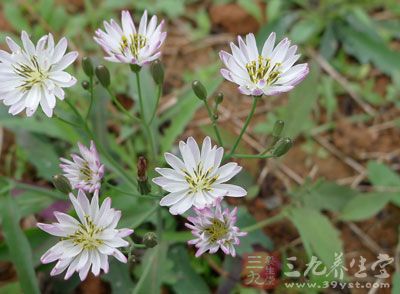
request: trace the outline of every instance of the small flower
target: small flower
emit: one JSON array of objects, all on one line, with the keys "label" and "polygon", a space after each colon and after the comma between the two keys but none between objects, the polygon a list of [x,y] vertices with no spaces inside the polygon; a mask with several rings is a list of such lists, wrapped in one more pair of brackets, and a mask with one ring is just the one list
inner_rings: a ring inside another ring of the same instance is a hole
[{"label": "small flower", "polygon": [[305,78],[309,71],[308,65],[306,63],[294,65],[296,61],[300,58],[300,54],[296,54],[297,48],[296,44],[290,47],[291,43],[287,38],[283,39],[274,49],[276,34],[272,32],[262,47],[261,55],[258,51],[255,38],[253,34],[248,34],[245,42],[239,35],[238,40],[239,47],[232,43],[231,44],[232,55],[222,50],[219,56],[227,68],[221,69],[221,73],[225,79],[237,84],[240,92],[245,95],[259,96],[263,94],[269,96],[275,95],[292,90],[295,86]]},{"label": "small flower", "polygon": [[195,239],[188,241],[188,245],[193,245],[197,248],[196,257],[198,257],[207,251],[212,254],[216,252],[221,248],[224,253],[235,257],[236,253],[234,245],[239,245],[240,243],[239,237],[247,235],[247,232],[242,232],[235,225],[237,218],[237,209],[236,207],[231,211],[227,208],[222,211],[221,206],[221,199],[217,199],[215,203],[215,207],[207,207],[200,209],[195,208],[196,217],[188,217],[187,220],[192,223],[188,223],[184,224],[190,229],[191,229]]},{"label": "small flower", "polygon": [[170,193],[160,200],[160,206],[170,206],[169,212],[174,215],[183,213],[193,206],[201,208],[213,203],[219,197],[229,196],[234,197],[241,197],[246,195],[247,193],[244,189],[238,186],[230,184],[224,184],[240,172],[241,168],[237,163],[231,162],[220,167],[224,151],[222,147],[217,148],[217,146],[212,147],[210,137],[204,139],[201,151],[193,138],[189,137],[186,143],[182,141],[178,144],[183,160],[170,153],[165,153],[166,162],[173,168],[156,168],[156,171],[162,176],[153,179],[154,183],[160,186],[165,190]]},{"label": "small flower", "polygon": [[84,281],[90,269],[95,276],[99,275],[101,268],[107,274],[109,267],[108,256],[112,255],[121,262],[126,263],[128,259],[116,248],[129,246],[128,242],[122,239],[130,234],[134,231],[126,228],[122,229],[115,229],[121,217],[121,211],[111,208],[111,199],[107,197],[99,208],[98,191],[95,192],[90,203],[83,190],[79,190],[77,199],[72,193],[68,194],[78,217],[78,220],[67,214],[59,212],[55,212],[54,214],[58,222],[50,224],[38,223],[37,226],[44,231],[50,234],[61,238],[59,242],[48,250],[41,258],[41,262],[45,264],[59,260],[51,272],[52,276],[60,274],[66,270],[65,279],[69,279],[74,272],[78,272],[81,280]]},{"label": "small flower", "polygon": [[75,51],[65,54],[68,43],[66,38],[62,38],[55,47],[52,34],[41,37],[36,46],[32,42],[26,32],[22,30],[21,37],[23,45],[22,48],[9,37],[6,37],[6,42],[12,53],[0,50],[0,98],[6,106],[10,106],[9,111],[12,115],[16,115],[26,109],[27,116],[32,116],[36,111],[39,105],[47,116],[51,118],[56,104],[56,98],[63,100],[65,94],[63,88],[72,86],[76,83],[76,79],[68,73],[63,71],[78,57],[78,52]]},{"label": "small flower", "polygon": [[105,59],[109,61],[116,62],[134,64],[142,66],[160,57],[161,53],[159,50],[166,37],[167,33],[163,32],[164,20],[157,27],[157,16],[153,16],[148,24],[148,20],[147,11],[145,11],[141,19],[138,30],[137,31],[132,18],[128,11],[122,11],[121,21],[122,23],[122,29],[112,18],[109,23],[104,21],[105,32],[100,29],[96,30],[94,39],[103,49],[108,55]]},{"label": "small flower", "polygon": [[73,161],[68,160],[64,158],[60,158],[61,162],[60,167],[63,171],[66,178],[68,178],[71,184],[74,189],[81,189],[90,193],[92,193],[96,190],[99,190],[101,185],[101,180],[104,174],[104,165],[100,163],[99,156],[93,141],[90,142],[90,150],[79,142],[78,145],[80,152],[81,156],[74,154],[71,155]]}]

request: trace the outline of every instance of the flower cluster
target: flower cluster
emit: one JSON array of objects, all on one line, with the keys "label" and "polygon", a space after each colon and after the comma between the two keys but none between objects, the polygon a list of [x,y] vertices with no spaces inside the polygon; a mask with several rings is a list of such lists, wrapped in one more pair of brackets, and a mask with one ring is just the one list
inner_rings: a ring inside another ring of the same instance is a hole
[{"label": "flower cluster", "polygon": [[[236,226],[237,209],[222,208],[223,197],[244,197],[248,193],[241,186],[227,183],[243,169],[235,162],[224,162],[232,156],[248,124],[248,120],[229,155],[225,156],[220,137],[216,130],[221,147],[213,146],[210,137],[205,137],[200,148],[192,136],[178,144],[180,156],[165,152],[165,161],[170,166],[154,169],[160,176],[153,178],[153,182],[167,192],[158,204],[169,207],[170,214],[179,215],[190,212],[193,216],[188,216],[186,226],[191,229],[194,237],[189,243],[197,248],[196,257],[206,252],[215,253],[220,249],[227,255],[236,256],[235,246],[240,244],[239,238],[247,235]],[[109,267],[108,257],[112,255],[121,262],[128,262],[120,248],[131,244],[124,239],[132,233],[132,228],[116,229],[122,212],[111,208],[111,198],[106,198],[100,205],[99,194],[105,170],[94,142],[91,140],[89,148],[78,142],[79,154],[71,154],[72,160],[60,158],[63,174],[54,178],[60,181],[56,187],[67,194],[78,218],[61,212],[54,212],[57,221],[51,224],[37,223],[38,228],[60,238],[59,242],[48,250],[41,258],[42,263],[57,262],[50,275],[58,275],[66,270],[66,280],[77,271],[82,281],[91,272],[98,276],[101,270],[108,273]],[[22,47],[7,36],[6,41],[11,53],[0,50],[0,99],[9,109],[9,113],[16,115],[25,110],[27,116],[32,116],[39,106],[48,117],[52,117],[57,99],[64,100],[65,94],[63,88],[72,87],[77,80],[64,70],[79,57],[76,51],[66,53],[68,42],[64,37],[56,45],[52,34],[45,35],[34,45],[27,33],[21,32]],[[295,46],[288,39],[284,39],[275,46],[277,36],[273,32],[265,42],[260,54],[253,34],[249,34],[243,39],[238,36],[238,45],[231,43],[231,53],[220,51],[220,57],[226,68],[220,70],[224,78],[238,85],[242,94],[256,97],[274,95],[292,90],[308,73],[307,63],[294,65],[300,57]],[[94,39],[106,53],[105,59],[114,62],[130,64],[137,75],[138,87],[140,92],[138,69],[162,56],[160,49],[168,35],[164,30],[164,20],[159,23],[155,15],[148,21],[147,11],[145,11],[137,28],[128,10],[122,11],[121,26],[112,19],[104,24],[104,30],[96,30]],[[146,172],[147,165],[143,160],[140,164],[139,183],[141,194],[148,194],[150,190]],[[96,75],[102,86],[109,87],[110,75],[107,69],[103,66],[96,68]],[[195,82],[195,94],[208,105],[206,88]],[[84,72],[93,80],[93,67],[90,60],[83,61]],[[156,74],[156,83],[160,87],[164,74],[159,65],[152,69]],[[156,245],[152,234],[146,242],[150,247]],[[86,121],[80,116],[88,135],[92,136]],[[138,119],[144,126],[144,133],[148,126],[145,121]],[[77,197],[70,191],[77,188]],[[286,147],[275,154],[288,151]],[[223,100],[220,95],[217,105]],[[79,112],[75,110],[75,114],[79,117]]]}]

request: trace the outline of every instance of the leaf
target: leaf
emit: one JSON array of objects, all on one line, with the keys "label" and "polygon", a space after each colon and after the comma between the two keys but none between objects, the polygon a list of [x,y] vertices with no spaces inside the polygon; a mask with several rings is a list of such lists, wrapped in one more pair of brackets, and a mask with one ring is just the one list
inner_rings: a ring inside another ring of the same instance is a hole
[{"label": "leaf", "polygon": [[53,203],[55,199],[47,195],[28,191],[30,192],[24,192],[20,194],[16,197],[16,201],[20,210],[21,216],[22,217],[28,216],[28,215],[39,212],[48,207]]},{"label": "leaf", "polygon": [[111,287],[112,293],[127,294],[131,293],[134,286],[134,284],[130,276],[129,271],[129,264],[124,264],[118,261],[113,257],[110,261],[110,269],[108,273],[102,276],[102,279],[110,283]]},{"label": "leaf", "polygon": [[[269,239],[261,229],[257,229],[257,230],[250,232],[245,236],[240,238],[240,245],[236,246],[235,248],[238,255],[243,255],[241,254],[252,252],[254,251],[252,246],[257,244],[260,245],[266,249],[272,250],[273,246],[271,239]],[[246,227],[254,224],[258,221],[250,214],[245,207],[238,207],[238,213],[237,217],[238,219],[236,225],[240,228]]]},{"label": "leaf", "polygon": [[344,45],[344,49],[350,54],[357,58],[362,63],[366,63],[370,61],[379,69],[384,73],[391,75],[395,74],[398,70],[398,64],[400,64],[400,53],[396,51],[391,50],[388,45],[369,36],[359,32],[346,25],[340,25],[338,29],[339,36]]},{"label": "leaf", "polygon": [[262,18],[262,16],[259,4],[255,1],[239,0],[238,0],[238,4],[251,15],[259,22],[261,22]]},{"label": "leaf", "polygon": [[301,197],[305,207],[312,208],[316,210],[323,210],[325,209],[330,211],[337,212],[341,211],[349,201],[355,197],[358,193],[357,191],[345,186],[340,186],[333,182],[326,182],[322,181],[313,186],[308,189],[304,193]]},{"label": "leaf", "polygon": [[293,42],[297,44],[301,44],[307,42],[321,30],[321,24],[318,18],[314,17],[314,15],[310,15],[309,17],[298,22],[294,25],[290,35]]},{"label": "leaf", "polygon": [[12,196],[9,193],[1,199],[2,204],[0,208],[2,211],[1,215],[2,217],[3,231],[6,242],[10,252],[11,258],[15,266],[22,289],[24,293],[40,293],[34,269],[31,249],[28,241],[21,229],[19,224],[20,214],[17,205]]},{"label": "leaf", "polygon": [[172,286],[173,290],[178,294],[187,294],[185,293],[202,294],[211,293],[206,283],[201,276],[196,273],[190,263],[190,260],[186,248],[182,246],[176,246],[169,251],[169,256],[174,263],[174,271],[176,275],[177,279]]},{"label": "leaf", "polygon": [[352,221],[357,221],[367,219],[377,214],[380,210],[384,208],[386,204],[390,201],[391,197],[388,193],[363,193],[365,194],[360,194],[353,198],[343,209],[342,213],[339,217],[343,220]]},{"label": "leaf", "polygon": [[332,225],[328,218],[317,211],[313,209],[301,207],[292,207],[288,212],[288,216],[299,232],[305,248],[310,258],[314,253],[323,261],[326,266],[331,266],[334,261],[334,254],[337,253],[343,252],[342,240],[340,238],[338,230]]},{"label": "leaf", "polygon": [[16,5],[16,4],[12,2],[8,2],[3,4],[4,14],[5,17],[10,24],[18,31],[27,30],[29,31],[30,26],[27,20],[27,18],[23,15],[21,10],[22,6],[20,5]]},{"label": "leaf", "polygon": [[302,132],[308,129],[310,119],[310,115],[312,110],[316,103],[318,96],[318,92],[315,88],[319,82],[320,74],[320,69],[314,62],[311,66],[310,73],[306,79],[298,85],[295,89],[290,92],[289,96],[289,100],[284,117],[283,118],[285,125],[284,131],[285,135],[294,138],[298,136]]},{"label": "leaf", "polygon": [[321,39],[319,51],[322,56],[329,60],[332,58],[337,50],[339,44],[335,33],[335,26],[334,28],[335,23],[329,23]]},{"label": "leaf", "polygon": [[397,271],[396,271],[392,278],[392,292],[390,293],[400,293],[400,273]]},{"label": "leaf", "polygon": [[23,293],[20,284],[17,282],[11,282],[13,283],[8,283],[1,287],[0,288],[0,294],[19,294]]},{"label": "leaf", "polygon": [[397,173],[390,169],[387,165],[373,161],[369,161],[367,166],[368,174],[368,176],[370,180],[374,186],[387,187],[400,187],[400,177]]}]

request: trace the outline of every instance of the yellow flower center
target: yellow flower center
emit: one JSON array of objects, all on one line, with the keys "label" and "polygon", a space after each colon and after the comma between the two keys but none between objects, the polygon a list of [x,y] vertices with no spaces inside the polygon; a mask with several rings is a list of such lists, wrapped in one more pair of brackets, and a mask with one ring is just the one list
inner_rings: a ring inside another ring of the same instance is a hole
[{"label": "yellow flower center", "polygon": [[104,228],[97,227],[93,222],[90,217],[91,216],[86,215],[85,217],[87,224],[87,225],[80,224],[79,229],[73,234],[65,238],[68,240],[71,240],[74,244],[79,245],[84,249],[90,250],[98,247],[103,244],[103,240],[102,240],[98,238],[98,234],[102,232]]},{"label": "yellow flower center", "polygon": [[193,173],[194,174],[191,174],[186,171],[184,171],[185,175],[185,179],[186,181],[189,185],[191,192],[191,193],[195,193],[199,191],[211,191],[212,189],[212,184],[218,179],[219,175],[216,175],[212,177],[210,175],[212,168],[208,169],[209,170],[204,170],[200,163],[199,163]]},{"label": "yellow flower center", "polygon": [[147,44],[147,40],[146,36],[139,34],[132,34],[127,37],[124,34],[121,39],[120,46],[120,50],[122,54],[125,54],[126,47],[127,49],[128,47],[131,53],[136,59],[138,58],[140,49],[144,48]]},{"label": "yellow flower center", "polygon": [[257,60],[252,61],[246,64],[246,68],[252,82],[257,84],[259,81],[264,80],[268,86],[274,83],[278,80],[280,73],[279,69],[281,64],[276,62],[272,67],[271,65],[271,61],[269,58],[265,58],[260,55]]},{"label": "yellow flower center", "polygon": [[222,238],[228,233],[228,229],[225,223],[220,220],[215,218],[215,219],[212,220],[212,224],[208,227],[205,230],[205,231],[209,238],[210,243],[214,243]]},{"label": "yellow flower center", "polygon": [[89,163],[86,161],[85,161],[82,168],[80,170],[80,176],[81,180],[86,181],[86,182],[91,180],[92,178],[92,171],[89,166]]},{"label": "yellow flower center", "polygon": [[48,72],[41,69],[36,56],[32,56],[31,61],[32,65],[23,64],[19,64],[15,66],[12,67],[14,67],[14,71],[20,76],[24,78],[24,82],[20,87],[22,90],[27,91],[31,89],[35,84],[43,84],[43,83],[48,77]]}]

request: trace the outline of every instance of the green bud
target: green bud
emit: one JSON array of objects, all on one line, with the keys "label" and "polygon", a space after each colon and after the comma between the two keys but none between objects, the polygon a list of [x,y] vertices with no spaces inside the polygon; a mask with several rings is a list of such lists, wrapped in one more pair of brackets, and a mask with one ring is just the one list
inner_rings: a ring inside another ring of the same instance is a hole
[{"label": "green bud", "polygon": [[81,84],[83,88],[83,89],[88,90],[90,85],[88,81],[83,81]]},{"label": "green bud", "polygon": [[142,67],[136,64],[130,64],[130,67],[131,71],[136,73],[140,72],[141,68]]},{"label": "green bud", "polygon": [[92,77],[94,73],[93,66],[93,64],[90,58],[88,57],[83,57],[82,62],[82,67],[84,72],[88,77]]},{"label": "green bud", "polygon": [[279,157],[287,153],[292,146],[293,146],[293,142],[291,138],[287,137],[281,139],[279,139],[272,151],[272,153],[275,157]]},{"label": "green bud", "polygon": [[158,239],[156,234],[153,232],[147,232],[143,237],[143,243],[147,248],[151,248],[155,247],[158,243]]},{"label": "green bud", "polygon": [[214,113],[213,116],[213,118],[215,121],[218,120],[219,116],[217,113]]},{"label": "green bud", "polygon": [[67,194],[73,191],[70,183],[68,179],[65,176],[61,175],[54,175],[52,179],[53,184],[56,189],[63,193]]},{"label": "green bud", "polygon": [[164,69],[162,63],[157,58],[151,65],[150,69],[153,79],[157,85],[162,85],[164,80]]},{"label": "green bud", "polygon": [[98,79],[103,87],[108,88],[110,84],[110,75],[109,71],[105,66],[101,65],[100,65],[96,67],[95,72],[96,75]]},{"label": "green bud", "polygon": [[284,121],[280,120],[277,120],[274,125],[272,135],[274,137],[280,137],[281,134],[284,127]]},{"label": "green bud", "polygon": [[192,82],[192,87],[195,94],[200,100],[206,100],[207,96],[207,91],[203,84],[200,81],[196,80]]},{"label": "green bud", "polygon": [[223,100],[224,96],[222,92],[219,92],[216,97],[215,101],[217,105],[223,102]]}]

